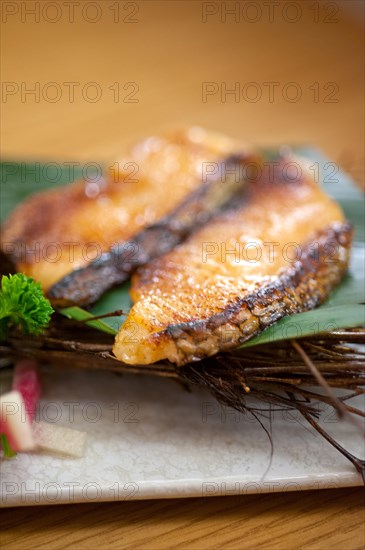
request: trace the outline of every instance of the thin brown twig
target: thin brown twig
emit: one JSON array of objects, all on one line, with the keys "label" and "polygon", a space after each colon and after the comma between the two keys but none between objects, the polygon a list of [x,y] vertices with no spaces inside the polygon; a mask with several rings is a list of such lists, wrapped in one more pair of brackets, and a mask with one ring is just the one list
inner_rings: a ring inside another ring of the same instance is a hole
[{"label": "thin brown twig", "polygon": [[348,417],[351,422],[365,434],[364,428],[361,423],[358,422],[357,419],[350,415],[349,414],[347,409],[341,401],[335,394],[332,389],[322,375],[315,365],[303,349],[296,340],[292,340],[291,343],[294,348],[302,358],[305,363],[313,375],[317,380],[319,384],[323,389],[332,403],[332,405],[336,410],[340,418]]},{"label": "thin brown twig", "polygon": [[314,418],[303,409],[300,409],[300,411],[303,416],[312,426],[317,432],[321,435],[334,447],[342,454],[351,462],[362,477],[363,483],[365,486],[365,461],[355,456],[348,451],[335,440],[316,422]]},{"label": "thin brown twig", "polygon": [[82,323],[86,323],[92,321],[111,317],[124,316],[128,313],[124,313],[122,309],[119,309],[114,311],[106,313],[80,320],[78,322]]},{"label": "thin brown twig", "polygon": [[293,347],[297,352],[303,360],[303,361],[317,380],[319,384],[324,390],[329,398],[332,400],[333,404],[337,411],[339,416],[342,417],[347,413],[341,402],[334,393],[320,372],[303,349],[296,340],[292,340],[291,343]]}]

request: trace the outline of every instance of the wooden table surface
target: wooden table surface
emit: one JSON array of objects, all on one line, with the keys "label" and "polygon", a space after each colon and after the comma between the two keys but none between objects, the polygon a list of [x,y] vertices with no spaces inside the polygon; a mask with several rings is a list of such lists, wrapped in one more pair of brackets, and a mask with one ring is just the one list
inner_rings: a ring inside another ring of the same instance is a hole
[{"label": "wooden table surface", "polygon": [[[309,143],[321,148],[360,182],[362,177],[364,144],[363,65],[362,49],[364,33],[361,23],[348,19],[337,2],[281,2],[271,6],[264,2],[141,1],[137,2],[75,2],[72,15],[70,3],[38,2],[38,13],[30,14],[35,2],[2,2],[2,78],[3,82],[1,140],[3,158],[11,159],[47,159],[51,161],[94,161],[122,157],[125,146],[146,135],[179,126],[198,125],[225,132],[255,144]],[[341,489],[268,495],[77,505],[3,510],[1,522],[1,548],[193,548],[362,549],[365,543],[363,489]],[[234,15],[223,12],[235,8]]]}]

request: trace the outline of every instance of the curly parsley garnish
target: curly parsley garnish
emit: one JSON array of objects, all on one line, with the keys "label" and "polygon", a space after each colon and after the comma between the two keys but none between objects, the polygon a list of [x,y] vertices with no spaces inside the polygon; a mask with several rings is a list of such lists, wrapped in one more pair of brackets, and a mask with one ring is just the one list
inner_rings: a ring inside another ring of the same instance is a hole
[{"label": "curly parsley garnish", "polygon": [[19,326],[24,333],[37,335],[42,333],[47,326],[51,316],[54,311],[49,301],[44,296],[40,284],[21,273],[14,274],[16,275],[3,276],[1,281],[0,298],[0,338],[5,338],[10,328]]}]

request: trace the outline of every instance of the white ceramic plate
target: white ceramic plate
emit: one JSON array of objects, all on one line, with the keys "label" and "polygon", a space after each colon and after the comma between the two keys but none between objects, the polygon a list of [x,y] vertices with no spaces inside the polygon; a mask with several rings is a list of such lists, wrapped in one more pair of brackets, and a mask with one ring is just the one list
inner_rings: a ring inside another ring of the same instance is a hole
[{"label": "white ceramic plate", "polygon": [[[354,486],[361,485],[361,478],[350,463],[294,413],[271,412],[273,455],[270,465],[271,446],[267,435],[255,419],[221,407],[209,394],[196,390],[190,394],[173,380],[137,375],[118,375],[106,372],[55,371],[49,370],[42,375],[44,394],[37,416],[50,422],[87,431],[89,443],[83,459],[64,459],[33,454],[21,454],[14,460],[1,460],[1,506],[14,506],[137,499],[210,496]],[[339,422],[328,407],[321,415],[321,425],[357,456],[364,454],[364,440],[348,422]],[[10,371],[3,371],[2,377],[5,381],[10,376]],[[270,420],[265,420],[266,426],[270,429]]]}]

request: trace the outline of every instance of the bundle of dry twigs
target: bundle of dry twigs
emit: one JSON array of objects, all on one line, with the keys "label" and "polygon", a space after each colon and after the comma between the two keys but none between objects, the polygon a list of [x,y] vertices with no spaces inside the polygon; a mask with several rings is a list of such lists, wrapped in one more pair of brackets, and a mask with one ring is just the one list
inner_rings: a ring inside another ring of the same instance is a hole
[{"label": "bundle of dry twigs", "polygon": [[[112,354],[113,336],[97,331],[83,324],[55,315],[49,328],[42,336],[28,337],[16,332],[0,345],[0,350],[8,362],[17,357],[27,356],[60,368],[102,369],[124,373],[150,374],[173,378],[187,386],[196,386],[207,389],[220,402],[241,412],[250,412],[257,417],[257,409],[253,410],[247,400],[248,394],[267,404],[289,409],[295,409],[330,443],[349,460],[361,474],[365,484],[365,461],[353,455],[332,438],[318,423],[318,408],[315,403],[324,403],[334,408],[340,417],[347,417],[364,430],[361,419],[365,417],[365,412],[348,404],[348,400],[356,395],[365,394],[365,353],[358,344],[365,344],[365,328],[337,331],[295,341],[291,340],[243,349],[209,358],[200,362],[178,367],[168,363],[159,363],[149,366],[131,366],[120,363]],[[341,396],[337,390],[342,390]]]}]

